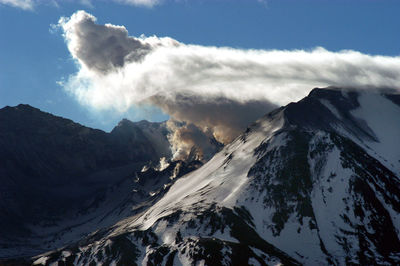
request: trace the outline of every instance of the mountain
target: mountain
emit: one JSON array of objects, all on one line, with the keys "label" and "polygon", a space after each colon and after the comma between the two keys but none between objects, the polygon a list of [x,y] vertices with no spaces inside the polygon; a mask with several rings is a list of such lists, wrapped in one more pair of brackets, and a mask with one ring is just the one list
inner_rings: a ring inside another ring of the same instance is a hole
[{"label": "mountain", "polygon": [[398,139],[400,135],[400,96],[395,94],[329,88],[325,89],[315,89],[301,101],[280,108],[268,114],[248,127],[246,131],[204,165],[173,182],[154,202],[135,214],[110,227],[106,228],[61,249],[38,256],[33,259],[35,265],[63,264],[172,265],[324,265],[328,264],[339,265],[394,265],[400,263],[400,149]]},{"label": "mountain", "polygon": [[[0,110],[0,257],[29,256],[38,254],[51,249],[57,248],[98,228],[111,225],[121,219],[126,212],[115,213],[117,209],[125,204],[128,198],[132,205],[138,204],[149,198],[146,196],[130,196],[133,184],[132,175],[150,161],[159,162],[161,156],[168,156],[166,149],[167,133],[165,123],[133,122],[124,119],[109,133],[83,126],[72,121],[43,112],[28,105],[20,105],[14,107],[6,107]],[[150,133],[157,136],[149,137]]]}]

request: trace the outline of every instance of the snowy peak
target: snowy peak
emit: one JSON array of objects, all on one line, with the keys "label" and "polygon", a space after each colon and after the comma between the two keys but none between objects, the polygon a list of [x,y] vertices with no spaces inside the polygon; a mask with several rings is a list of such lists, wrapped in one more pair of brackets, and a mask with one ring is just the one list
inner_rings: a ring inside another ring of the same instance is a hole
[{"label": "snowy peak", "polygon": [[375,157],[383,164],[396,173],[400,173],[400,150],[392,143],[396,143],[400,132],[400,94],[379,93],[370,91],[341,90],[337,88],[327,89],[317,89],[312,90],[307,97],[296,103],[291,103],[283,109],[287,127],[303,128],[305,130],[320,130],[330,132],[335,132],[351,139],[363,147],[370,155]]},{"label": "snowy peak", "polygon": [[375,140],[373,133],[363,121],[359,120],[352,115],[351,111],[357,109],[360,105],[358,101],[360,93],[355,91],[343,91],[336,89],[322,89],[316,88],[310,92],[309,96],[296,103],[289,104],[284,110],[285,116],[289,124],[305,128],[333,131],[338,127],[342,127],[358,137]]},{"label": "snowy peak", "polygon": [[[394,137],[400,135],[400,107],[389,98],[397,99],[398,95],[383,95],[371,92],[354,92],[343,90],[316,89],[311,92],[309,96],[297,103],[292,103],[282,109],[286,125],[256,149],[257,160],[248,173],[250,179],[248,187],[249,195],[242,204],[250,209],[259,202],[267,212],[263,215],[250,211],[255,217],[257,227],[264,237],[293,257],[306,264],[325,263],[342,265],[351,263],[362,264],[386,263],[393,264],[398,263],[400,250],[399,233],[399,198],[400,188],[398,167],[399,149]],[[285,140],[279,148],[272,148],[273,139],[279,138]],[[285,242],[289,239],[297,244]],[[309,246],[314,241],[314,247]]]}]

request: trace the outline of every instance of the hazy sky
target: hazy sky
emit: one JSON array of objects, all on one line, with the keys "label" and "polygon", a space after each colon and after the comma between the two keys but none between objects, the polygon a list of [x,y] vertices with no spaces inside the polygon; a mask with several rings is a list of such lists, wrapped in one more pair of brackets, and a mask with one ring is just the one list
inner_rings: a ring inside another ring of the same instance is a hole
[{"label": "hazy sky", "polygon": [[[69,18],[78,10],[83,10],[97,18],[96,24],[103,25],[107,23],[124,26],[131,36],[139,37],[142,33],[146,36],[168,37],[182,44],[183,48],[192,52],[192,43],[202,54],[213,55],[211,50],[202,48],[211,46],[218,50],[214,54],[224,53],[238,64],[237,60],[247,61],[247,49],[256,49],[261,51],[278,50],[299,50],[311,52],[317,47],[323,47],[326,52],[323,56],[336,56],[336,52],[347,50],[359,51],[362,56],[358,64],[368,61],[372,65],[368,69],[378,73],[387,72],[381,63],[382,59],[368,56],[381,55],[396,59],[400,54],[400,23],[398,17],[400,13],[400,1],[326,1],[322,0],[308,1],[295,0],[291,1],[224,0],[214,1],[199,0],[155,1],[138,0],[102,1],[52,1],[0,0],[0,107],[22,103],[26,103],[51,113],[69,118],[88,126],[109,130],[124,116],[132,120],[162,120],[168,118],[158,108],[168,112],[172,108],[165,101],[153,107],[139,107],[129,104],[117,112],[111,109],[97,110],[94,103],[84,104],[77,97],[76,92],[66,91],[65,82],[78,73],[80,65],[76,60],[82,58],[78,56],[73,59],[73,53],[68,49],[67,40],[62,36],[66,31],[60,28],[59,19],[63,17]],[[224,59],[216,63],[231,67],[231,62]],[[314,80],[320,81],[321,77],[312,77],[305,84],[313,84]],[[245,67],[259,65],[256,59]],[[221,50],[215,47],[229,47],[235,49]],[[221,78],[211,72],[210,78]],[[268,53],[261,52],[261,56],[268,57]],[[337,82],[337,77],[327,81]],[[398,66],[398,60],[390,63]],[[206,72],[202,77],[202,83],[206,78]],[[295,57],[296,54],[284,54]],[[278,84],[280,80],[272,80]],[[384,77],[394,75],[390,73]]]}]

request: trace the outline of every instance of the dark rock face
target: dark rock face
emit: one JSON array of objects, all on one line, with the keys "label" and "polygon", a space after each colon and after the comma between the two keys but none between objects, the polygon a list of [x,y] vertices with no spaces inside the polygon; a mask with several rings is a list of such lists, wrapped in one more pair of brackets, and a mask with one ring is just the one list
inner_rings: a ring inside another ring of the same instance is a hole
[{"label": "dark rock face", "polygon": [[55,116],[41,111],[28,105],[19,105],[15,107],[6,107],[0,110],[0,218],[0,238],[13,238],[17,236],[26,237],[29,233],[28,224],[36,224],[45,222],[44,217],[51,220],[70,214],[69,210],[79,207],[85,201],[118,181],[129,173],[136,170],[149,161],[159,161],[157,154],[152,144],[145,136],[140,127],[127,120],[122,121],[111,133],[85,127],[70,120]]},{"label": "dark rock face", "polygon": [[7,107],[0,111],[0,136],[1,158],[4,163],[3,168],[7,171],[16,170],[20,173],[6,172],[15,176],[28,176],[32,179],[46,179],[46,182],[56,182],[80,177],[99,170],[120,166],[132,162],[146,161],[155,159],[154,150],[138,127],[133,126],[125,131],[124,127],[118,127],[109,134],[102,131],[85,127],[68,120],[48,114],[29,106],[21,105],[13,108]]}]

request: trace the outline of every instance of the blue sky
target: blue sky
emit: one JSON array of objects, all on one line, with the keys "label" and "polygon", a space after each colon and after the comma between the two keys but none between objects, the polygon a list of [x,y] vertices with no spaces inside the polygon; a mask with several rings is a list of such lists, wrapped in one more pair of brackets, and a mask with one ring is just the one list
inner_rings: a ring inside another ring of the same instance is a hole
[{"label": "blue sky", "polygon": [[124,116],[134,120],[147,119],[160,121],[168,117],[156,109],[144,109],[133,107],[126,113],[95,112],[82,105],[71,95],[56,83],[77,72],[77,67],[68,50],[61,31],[52,32],[49,25],[56,24],[61,16],[69,17],[76,11],[82,9],[95,16],[99,24],[111,23],[115,25],[124,25],[132,36],[147,35],[167,36],[186,44],[195,44],[205,46],[223,46],[241,49],[284,50],[302,49],[309,50],[321,46],[330,51],[349,49],[372,55],[400,56],[400,23],[398,19],[400,12],[400,1],[336,1],[268,0],[265,4],[256,0],[230,1],[226,0],[214,1],[164,1],[152,7],[129,5],[107,1],[92,1],[92,8],[77,1],[60,1],[58,5],[37,3],[30,11],[0,3],[0,107],[22,103],[26,103],[48,112],[68,118],[88,126],[109,130]]}]

